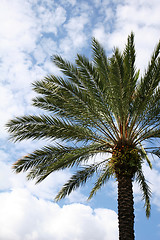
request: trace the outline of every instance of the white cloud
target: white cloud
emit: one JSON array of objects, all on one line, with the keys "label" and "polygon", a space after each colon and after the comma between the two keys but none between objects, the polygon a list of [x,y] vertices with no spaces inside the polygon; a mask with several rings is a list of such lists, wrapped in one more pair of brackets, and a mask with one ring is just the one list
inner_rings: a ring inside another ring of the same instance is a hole
[{"label": "white cloud", "polygon": [[[49,8],[50,4],[45,1],[42,2],[25,0],[26,1],[17,0],[13,1],[9,0],[5,1],[1,0],[0,19],[1,24],[0,29],[0,33],[1,37],[0,42],[0,69],[1,73],[0,78],[0,93],[1,107],[0,105],[1,118],[0,127],[1,131],[0,138],[4,139],[6,137],[6,133],[4,129],[4,125],[7,121],[9,119],[16,115],[22,115],[27,112],[33,113],[33,108],[30,106],[33,95],[31,92],[31,82],[41,78],[51,71],[51,63],[49,63],[51,54],[56,51],[57,47],[53,39],[43,36],[44,32],[57,34],[59,27],[66,21],[66,12],[63,7],[52,2],[52,6]],[[40,68],[37,64],[41,64]],[[56,69],[54,66],[52,70]]]},{"label": "white cloud", "polygon": [[15,95],[8,86],[9,85],[0,85],[0,93],[1,91],[0,98],[0,103],[1,101],[0,110],[1,115],[0,124],[0,138],[2,138],[6,137],[7,133],[4,127],[6,123],[14,114],[18,114],[20,111],[22,115],[24,112],[24,108],[20,102],[19,104],[19,98],[20,94],[17,96],[16,92]]},{"label": "white cloud", "polygon": [[107,24],[107,21],[111,21],[114,17],[114,12],[112,8],[108,7],[107,9],[106,7],[105,13],[106,17],[105,15],[105,21]]},{"label": "white cloud", "polygon": [[[35,76],[34,71],[34,64],[31,54],[35,52],[35,57],[36,55],[38,47],[40,53],[38,57],[44,57],[41,59],[41,63],[44,63],[48,55],[50,56],[57,46],[53,47],[56,44],[53,40],[46,38],[43,35],[44,32],[49,33],[57,33],[58,29],[64,22],[66,18],[65,16],[66,12],[60,5],[56,7],[53,5],[51,9],[47,8],[37,3],[35,12],[31,8],[36,6],[28,1],[23,2],[18,0],[14,1],[7,0],[9,1],[2,1],[1,10],[0,8],[1,24],[0,30],[1,36],[0,44],[1,60],[1,77],[2,81],[6,80],[6,81],[10,80],[10,84],[12,84],[12,88],[17,88],[28,87],[28,84],[33,81]],[[43,64],[41,67],[43,68]]]},{"label": "white cloud", "polygon": [[[99,1],[95,1],[97,7],[100,6],[99,11],[101,11],[101,18],[96,23],[93,29],[93,34],[103,45],[107,51],[109,51],[118,46],[123,51],[126,42],[127,36],[133,31],[135,34],[135,39],[137,55],[137,67],[141,69],[141,73],[143,73],[145,67],[147,67],[148,62],[153,51],[160,38],[160,16],[159,14],[160,10],[160,6],[158,1],[134,1],[127,1],[115,1],[116,7],[112,5],[112,9],[110,9],[110,6],[106,6],[108,1],[103,1],[100,3]],[[102,17],[104,17],[103,24],[102,23]]]},{"label": "white cloud", "polygon": [[76,204],[66,205],[61,208],[57,204],[33,197],[27,190],[21,189],[16,189],[11,192],[7,193],[0,193],[0,205],[4,207],[0,209],[0,215],[3,216],[0,220],[1,229],[0,232],[0,239],[9,240],[41,240],[45,239],[50,240],[50,239],[63,240],[77,239],[78,240],[86,240],[91,239],[96,240],[100,239],[105,240],[116,240],[118,236],[117,214],[113,211],[108,209],[93,209],[88,206],[81,204]]},{"label": "white cloud", "polygon": [[8,45],[11,50],[12,46],[13,48],[17,47],[21,48],[22,51],[24,47],[28,50],[32,47],[33,48],[34,48],[36,35],[35,28],[37,27],[33,12],[30,5],[27,0],[22,3],[22,2],[17,0],[15,1],[7,0],[9,1],[4,1],[2,0],[1,3],[0,15],[1,25],[0,31],[1,35],[1,40],[3,44],[3,50],[4,54],[7,49]]},{"label": "white cloud", "polygon": [[107,35],[105,27],[101,24],[99,24],[93,31],[92,36],[93,34],[93,38],[94,37],[105,47],[106,47],[107,39]]},{"label": "white cloud", "polygon": [[[86,45],[87,36],[85,32],[84,31],[85,27],[89,21],[89,19],[87,15],[82,13],[80,16],[72,17],[64,26],[65,29],[67,33],[67,36],[63,39],[60,40],[60,50],[63,54],[69,58],[73,57],[76,52],[80,49]],[[72,54],[69,53],[73,52],[72,53]]]},{"label": "white cloud", "polygon": [[[67,0],[67,2],[69,2],[73,7],[76,3],[76,0]],[[66,3],[66,0],[65,1]]]},{"label": "white cloud", "polygon": [[49,8],[45,8],[47,7],[42,5],[38,6],[37,4],[38,20],[38,22],[42,29],[41,30],[42,32],[53,33],[56,35],[58,30],[58,27],[65,22],[66,18],[66,12],[64,8],[60,6],[56,7],[53,5]]},{"label": "white cloud", "polygon": [[112,49],[114,45],[123,49],[126,42],[127,36],[133,31],[135,34],[135,39],[137,54],[137,66],[142,70],[141,74],[146,66],[147,67],[148,62],[153,51],[160,38],[160,17],[159,13],[160,9],[160,5],[155,1],[152,2],[148,1],[125,1],[125,4],[118,4],[116,11],[114,28],[113,32],[107,34],[107,48]]},{"label": "white cloud", "polygon": [[68,196],[66,196],[65,201],[67,203],[86,203],[87,202],[87,198],[83,193],[82,195],[81,190],[79,187],[78,189],[74,191]]}]

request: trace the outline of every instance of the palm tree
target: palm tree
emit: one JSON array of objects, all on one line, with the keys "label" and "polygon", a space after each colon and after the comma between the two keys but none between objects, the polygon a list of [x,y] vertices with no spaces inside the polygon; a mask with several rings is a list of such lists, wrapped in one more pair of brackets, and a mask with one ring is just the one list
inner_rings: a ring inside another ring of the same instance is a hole
[{"label": "palm tree", "polygon": [[[160,47],[160,41],[157,46],[143,76],[139,77],[139,73],[135,66],[135,56],[134,35],[132,32],[128,37],[127,43],[122,54],[117,47],[115,48],[111,57],[107,58],[103,47],[93,38],[92,43],[93,57],[91,62],[86,56],[77,55],[74,65],[57,54],[52,57],[53,63],[63,72],[63,77],[59,76],[50,75],[41,80],[33,83],[33,90],[39,94],[38,96],[33,99],[33,105],[47,111],[51,114],[21,116],[9,121],[7,126],[11,139],[15,141],[21,141],[25,139],[49,139],[53,141],[53,145],[48,145],[31,153],[17,161],[13,166],[16,173],[23,171],[28,171],[27,179],[36,179],[37,183],[41,182],[52,172],[68,168],[77,167],[77,172],[71,178],[62,188],[55,199],[58,201],[85,183],[96,173],[97,179],[90,193],[89,200],[112,176],[118,181],[118,204],[119,240],[134,240],[134,206],[132,185],[134,180],[139,183],[145,205],[146,215],[148,218],[150,214],[150,202],[151,192],[142,170],[142,165],[146,161],[152,169],[151,163],[146,153],[152,153],[160,157],[160,148],[153,147],[153,139],[160,139],[160,89],[159,85],[160,79],[160,59],[159,55]],[[88,163],[88,160],[99,153],[106,154],[106,159],[101,161]],[[147,150],[143,147],[147,143]]]}]

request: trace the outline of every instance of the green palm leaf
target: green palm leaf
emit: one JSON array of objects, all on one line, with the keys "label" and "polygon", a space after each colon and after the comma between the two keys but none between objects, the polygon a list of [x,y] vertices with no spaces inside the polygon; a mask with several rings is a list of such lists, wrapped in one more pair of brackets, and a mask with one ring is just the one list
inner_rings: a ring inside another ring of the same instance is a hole
[{"label": "green palm leaf", "polygon": [[113,173],[111,167],[110,167],[106,165],[104,166],[106,167],[101,170],[101,174],[100,176],[95,183],[95,184],[89,195],[88,200],[90,200],[93,196],[94,195],[95,195],[98,190],[108,181],[110,177]]},{"label": "green palm leaf", "polygon": [[151,206],[150,201],[151,194],[151,191],[149,187],[146,182],[144,175],[142,171],[142,169],[138,169],[137,174],[136,180],[139,184],[142,192],[143,194],[143,198],[142,198],[145,202],[144,206],[146,209],[146,215],[148,219],[150,215]]},{"label": "green palm leaf", "polygon": [[93,164],[84,168],[76,173],[77,174],[72,175],[71,179],[66,183],[57,195],[55,199],[56,201],[60,201],[59,200],[66,197],[67,194],[68,196],[71,192],[79,187],[84,185],[88,179],[92,177],[95,172],[96,172],[99,167],[101,163],[97,163],[99,164]]}]

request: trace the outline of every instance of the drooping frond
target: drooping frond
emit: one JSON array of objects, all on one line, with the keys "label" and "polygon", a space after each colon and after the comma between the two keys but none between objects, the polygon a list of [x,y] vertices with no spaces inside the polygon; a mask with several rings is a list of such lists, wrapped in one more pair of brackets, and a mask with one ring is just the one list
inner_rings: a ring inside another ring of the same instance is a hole
[{"label": "drooping frond", "polygon": [[110,166],[106,164],[104,168],[101,171],[101,173],[99,177],[95,183],[95,184],[89,195],[88,200],[90,200],[96,193],[109,179],[112,174],[113,176],[113,172]]},{"label": "drooping frond", "polygon": [[151,196],[151,192],[150,188],[147,183],[143,173],[142,171],[143,170],[139,168],[137,172],[136,180],[140,186],[141,192],[142,190],[143,200],[145,201],[145,205],[144,206],[146,210],[146,215],[148,219],[150,215],[151,206],[150,201]]},{"label": "drooping frond", "polygon": [[152,169],[152,165],[151,161],[150,161],[146,151],[145,150],[140,142],[139,142],[141,149],[141,153],[140,151],[142,158],[146,160],[150,168],[151,169]]},{"label": "drooping frond", "polygon": [[148,150],[147,148],[147,153],[150,153],[155,155],[160,158],[160,147],[154,147],[153,149],[149,148]]},{"label": "drooping frond", "polygon": [[71,179],[65,184],[55,198],[56,201],[58,201],[70,194],[72,191],[76,189],[80,186],[84,185],[88,179],[92,177],[95,172],[96,172],[100,165],[100,163],[96,164],[93,164],[85,167],[81,170],[76,173],[77,174],[72,175]]}]

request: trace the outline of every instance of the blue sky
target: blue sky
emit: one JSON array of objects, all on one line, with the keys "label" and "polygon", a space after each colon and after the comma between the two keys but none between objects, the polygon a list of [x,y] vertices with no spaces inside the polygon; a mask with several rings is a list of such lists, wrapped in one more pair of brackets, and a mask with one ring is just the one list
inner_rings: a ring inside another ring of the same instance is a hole
[{"label": "blue sky", "polygon": [[[31,91],[31,83],[36,80],[40,80],[49,73],[59,74],[59,70],[49,61],[52,54],[60,54],[72,62],[77,52],[91,57],[90,45],[92,36],[96,37],[106,50],[109,56],[114,46],[123,49],[128,35],[132,30],[135,34],[135,39],[137,54],[137,67],[141,69],[142,74],[150,58],[152,52],[160,37],[160,5],[159,0],[94,0],[90,1],[66,0],[1,0],[0,7],[0,131],[0,239],[5,240],[75,240],[114,240],[118,239],[116,182],[112,179],[90,202],[86,201],[92,182],[83,188],[76,191],[58,204],[52,201],[60,188],[71,175],[71,171],[67,170],[50,175],[44,182],[35,186],[33,182],[27,182],[24,173],[17,175],[12,172],[11,167],[12,163],[22,156],[47,143],[29,141],[13,144],[8,141],[8,135],[4,126],[7,121],[15,116],[26,114],[35,114],[39,112],[30,105],[35,93]],[[160,240],[160,161],[156,157],[153,161],[153,171],[144,164],[144,171],[152,190],[152,210],[150,220],[146,219],[140,192],[138,186],[134,184],[136,240]]]}]

